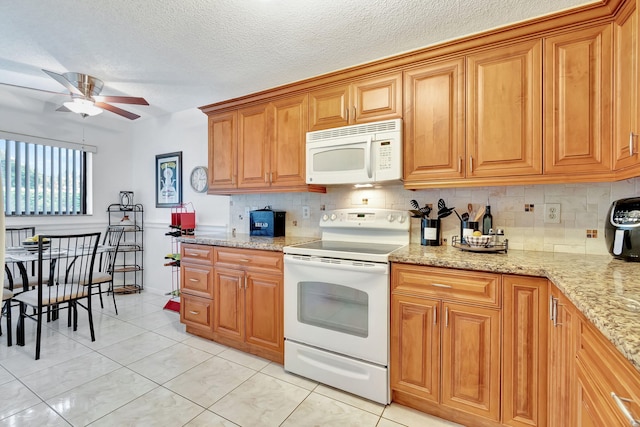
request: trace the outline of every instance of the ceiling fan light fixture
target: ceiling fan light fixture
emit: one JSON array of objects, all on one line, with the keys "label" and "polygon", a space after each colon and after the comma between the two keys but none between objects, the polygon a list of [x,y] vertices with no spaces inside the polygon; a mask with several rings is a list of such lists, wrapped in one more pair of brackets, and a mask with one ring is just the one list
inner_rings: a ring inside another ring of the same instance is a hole
[{"label": "ceiling fan light fixture", "polygon": [[66,108],[75,113],[81,114],[87,116],[94,116],[99,114],[103,112],[103,109],[95,106],[93,101],[88,99],[79,98],[75,98],[71,101],[68,101],[63,104]]}]

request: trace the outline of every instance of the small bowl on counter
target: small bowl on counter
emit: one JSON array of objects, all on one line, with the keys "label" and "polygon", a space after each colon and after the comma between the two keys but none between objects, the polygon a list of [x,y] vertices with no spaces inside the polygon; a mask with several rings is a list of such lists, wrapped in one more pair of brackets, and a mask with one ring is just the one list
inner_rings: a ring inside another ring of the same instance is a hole
[{"label": "small bowl on counter", "polygon": [[486,235],[483,235],[479,236],[466,236],[465,238],[466,242],[469,246],[478,248],[481,247],[487,247],[492,241],[492,237],[494,236]]}]

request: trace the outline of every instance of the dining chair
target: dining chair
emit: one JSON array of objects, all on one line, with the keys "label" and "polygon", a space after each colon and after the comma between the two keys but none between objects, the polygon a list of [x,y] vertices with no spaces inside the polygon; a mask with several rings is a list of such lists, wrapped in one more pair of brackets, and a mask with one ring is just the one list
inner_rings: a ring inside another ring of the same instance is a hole
[{"label": "dining chair", "polygon": [[[91,341],[95,341],[91,301],[91,285],[97,251],[101,232],[92,233],[65,235],[40,235],[38,241],[38,248],[35,256],[37,260],[37,274],[39,278],[39,284],[35,289],[16,294],[13,299],[20,303],[20,313],[17,329],[17,345],[24,345],[25,319],[30,318],[36,322],[36,339],[35,360],[40,358],[43,316],[50,313],[52,319],[56,319],[58,311],[65,308],[69,310],[68,327],[73,326],[73,330],[77,331],[78,310],[79,306],[87,310]],[[36,308],[32,314],[28,312],[27,307]]]},{"label": "dining chair", "polygon": [[[1,288],[2,296],[2,315],[6,317],[7,341],[7,346],[12,346],[12,319],[11,314],[13,293],[10,289]],[[0,324],[0,335],[2,335],[1,322]]]},{"label": "dining chair", "polygon": [[[27,265],[20,265],[16,263],[5,264],[5,277],[3,286],[5,288],[17,293],[17,292],[35,287],[38,283],[38,278],[35,273],[35,262],[32,262]],[[35,235],[35,227],[29,226],[27,227],[9,227],[5,228],[5,248],[17,248],[22,246],[22,242]],[[21,267],[25,271],[20,271]],[[22,286],[22,289],[17,287]]]},{"label": "dining chair", "polygon": [[124,227],[116,226],[108,226],[103,240],[102,244],[110,249],[100,252],[98,259],[98,269],[93,274],[91,288],[97,288],[100,300],[101,308],[104,308],[102,296],[102,284],[108,284],[107,295],[111,293],[113,300],[116,315],[118,314],[117,307],[113,285],[113,272],[120,245],[124,230]]}]

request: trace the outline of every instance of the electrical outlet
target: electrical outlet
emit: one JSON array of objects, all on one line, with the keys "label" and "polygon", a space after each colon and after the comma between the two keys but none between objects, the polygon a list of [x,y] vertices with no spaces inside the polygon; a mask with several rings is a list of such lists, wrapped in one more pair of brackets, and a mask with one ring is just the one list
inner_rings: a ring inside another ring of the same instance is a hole
[{"label": "electrical outlet", "polygon": [[302,215],[303,219],[309,219],[310,217],[310,210],[309,206],[303,206],[302,209]]},{"label": "electrical outlet", "polygon": [[560,223],[560,217],[561,211],[559,203],[546,203],[544,206],[544,223],[553,223],[557,224]]}]

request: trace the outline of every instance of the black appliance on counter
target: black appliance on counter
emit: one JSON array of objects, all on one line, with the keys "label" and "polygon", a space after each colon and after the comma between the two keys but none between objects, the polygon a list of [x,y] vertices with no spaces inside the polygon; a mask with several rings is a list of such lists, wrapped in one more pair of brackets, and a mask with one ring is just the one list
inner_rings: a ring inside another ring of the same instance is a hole
[{"label": "black appliance on counter", "polygon": [[285,235],[285,223],[286,211],[280,211],[272,210],[270,206],[268,206],[263,209],[250,211],[250,236],[280,237]]},{"label": "black appliance on counter", "polygon": [[615,200],[612,204],[605,220],[605,240],[610,253],[616,258],[628,261],[633,261],[640,262],[640,197]]}]

